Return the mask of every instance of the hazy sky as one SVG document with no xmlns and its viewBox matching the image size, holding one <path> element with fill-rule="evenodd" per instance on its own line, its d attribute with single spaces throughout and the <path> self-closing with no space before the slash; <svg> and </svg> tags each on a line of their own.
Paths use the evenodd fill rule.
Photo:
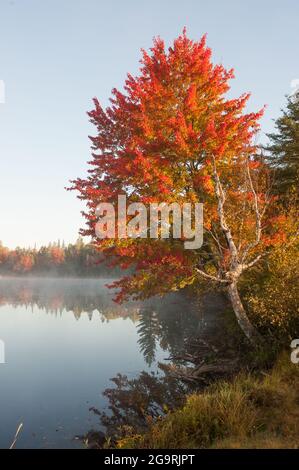
<svg viewBox="0 0 299 470">
<path fill-rule="evenodd" d="M 299 43 L 299 0 L 252 0 L 247 2 L 239 0 L 138 0 L 42 0 L 0 0 L 0 78 L 5 84 L 5 103 L 0 103 L 0 238 L 6 246 L 34 246 L 60 239 L 68 242 L 76 240 L 79 227 L 83 225 L 80 211 L 83 207 L 74 194 L 64 191 L 69 179 L 84 175 L 87 161 L 90 156 L 90 143 L 87 136 L 94 133 L 85 112 L 92 108 L 92 96 L 96 96 L 106 105 L 113 86 L 122 87 L 127 72 L 135 73 L 139 68 L 140 48 L 149 48 L 154 35 L 160 35 L 169 44 L 186 26 L 189 37 L 199 39 L 203 33 L 208 32 L 208 45 L 213 49 L 213 60 L 235 68 L 236 79 L 231 82 L 233 96 L 237 96 L 246 91 L 252 91 L 249 109 L 256 110 L 268 103 L 261 127 L 264 133 L 272 129 L 273 123 L 285 101 L 284 95 L 291 91 L 290 83 L 299 77 L 298 47 Z"/>
</svg>

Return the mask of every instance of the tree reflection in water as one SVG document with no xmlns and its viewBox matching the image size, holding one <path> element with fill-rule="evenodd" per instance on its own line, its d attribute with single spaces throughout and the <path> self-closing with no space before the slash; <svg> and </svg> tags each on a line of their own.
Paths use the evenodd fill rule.
<svg viewBox="0 0 299 470">
<path fill-rule="evenodd" d="M 185 295 L 173 293 L 163 298 L 153 298 L 146 301 L 132 301 L 120 306 L 112 301 L 113 293 L 105 288 L 106 280 L 60 279 L 46 279 L 20 278 L 18 279 L 0 279 L 0 306 L 7 304 L 29 308 L 34 312 L 34 308 L 59 317 L 70 311 L 78 322 L 82 316 L 87 314 L 90 320 L 98 317 L 100 321 L 108 322 L 118 318 L 128 318 L 136 324 L 140 350 L 149 368 L 155 364 L 154 372 L 142 371 L 138 377 L 132 378 L 119 374 L 111 380 L 113 385 L 102 393 L 109 403 L 107 412 L 91 408 L 95 414 L 99 415 L 101 424 L 106 430 L 106 436 L 121 436 L 124 430 L 134 429 L 142 431 L 150 421 L 182 403 L 188 388 L 171 375 L 165 365 L 159 364 L 157 373 L 156 356 L 157 346 L 160 345 L 166 356 L 176 356 L 183 352 L 185 341 L 195 333 L 199 324 L 199 315 L 197 309 Z M 84 439 L 88 439 L 89 445 L 97 447 L 103 439 L 103 434 L 91 430 Z"/>
<path fill-rule="evenodd" d="M 158 418 L 170 410 L 182 404 L 190 387 L 185 384 L 172 375 L 171 370 L 165 364 L 159 363 L 157 372 L 150 372 L 142 371 L 137 378 L 130 379 L 125 375 L 119 374 L 111 379 L 113 386 L 106 389 L 103 393 L 109 403 L 107 412 L 99 410 L 94 406 L 89 409 L 99 416 L 101 425 L 106 429 L 106 437 L 113 439 L 119 438 L 132 432 L 141 432 L 145 430 L 150 422 Z M 147 304 L 141 307 L 139 311 L 139 321 L 137 327 L 139 338 L 138 343 L 148 365 L 151 366 L 155 360 L 155 351 L 158 344 L 172 356 L 180 355 L 184 350 L 185 341 L 192 337 L 196 333 L 199 321 L 198 316 L 195 311 L 181 304 L 185 300 L 179 296 L 168 297 L 167 304 L 162 300 L 157 304 L 151 306 Z M 105 440 L 102 433 L 92 430 L 82 439 L 90 447 L 101 447 Z"/>
<path fill-rule="evenodd" d="M 142 371 L 137 378 L 130 379 L 125 375 L 119 374 L 111 380 L 114 385 L 103 392 L 109 403 L 108 412 L 98 410 L 95 406 L 89 409 L 99 416 L 101 426 L 105 428 L 106 436 L 114 439 L 119 438 L 132 432 L 141 432 L 145 430 L 150 422 L 158 418 L 170 410 L 182 404 L 187 391 L 187 386 L 172 376 L 163 364 L 159 364 L 160 372 L 150 372 Z M 97 446 L 97 433 L 91 430 L 87 437 L 89 447 Z M 89 438 L 93 435 L 93 439 Z"/>
<path fill-rule="evenodd" d="M 78 321 L 86 313 L 91 320 L 94 316 L 99 317 L 100 321 L 107 322 L 119 318 L 128 318 L 135 323 L 139 337 L 138 344 L 148 366 L 152 366 L 155 361 L 156 350 L 158 345 L 173 356 L 178 355 L 183 349 L 185 341 L 197 330 L 199 322 L 199 316 L 196 308 L 188 298 L 181 294 L 171 294 L 162 298 L 153 298 L 146 301 L 132 301 L 120 306 L 113 301 L 113 293 L 105 287 L 107 281 L 96 279 L 89 280 L 81 279 L 37 279 L 29 278 L 9 279 L 0 279 L 0 306 L 7 304 L 29 308 L 33 311 L 35 306 L 39 309 L 56 316 L 62 315 L 66 312 L 71 312 Z"/>
</svg>

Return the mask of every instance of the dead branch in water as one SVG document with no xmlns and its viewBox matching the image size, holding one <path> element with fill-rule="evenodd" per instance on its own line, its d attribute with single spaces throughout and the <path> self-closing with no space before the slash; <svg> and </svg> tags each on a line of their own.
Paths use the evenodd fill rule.
<svg viewBox="0 0 299 470">
<path fill-rule="evenodd" d="M 187 383 L 195 385 L 205 384 L 209 383 L 214 379 L 220 376 L 227 376 L 232 374 L 237 369 L 239 365 L 238 361 L 235 357 L 227 356 L 227 351 L 223 348 L 216 348 L 212 343 L 201 338 L 196 338 L 188 342 L 188 348 L 193 352 L 185 352 L 179 355 L 174 355 L 166 359 L 177 363 L 165 366 L 170 374 L 175 378 Z M 181 362 L 192 364 L 192 367 L 176 364 Z"/>
<path fill-rule="evenodd" d="M 216 376 L 223 375 L 230 375 L 236 370 L 237 366 L 237 361 L 225 360 L 219 361 L 216 363 L 202 363 L 193 368 L 189 367 L 183 367 L 175 365 L 171 365 L 167 366 L 168 372 L 174 377 L 187 383 L 197 384 L 202 383 L 207 383 Z"/>
<path fill-rule="evenodd" d="M 16 443 L 18 435 L 20 432 L 23 426 L 23 423 L 20 423 L 17 429 L 16 433 L 14 437 L 14 439 L 10 447 L 9 448 L 9 449 L 13 449 L 13 448 Z"/>
</svg>

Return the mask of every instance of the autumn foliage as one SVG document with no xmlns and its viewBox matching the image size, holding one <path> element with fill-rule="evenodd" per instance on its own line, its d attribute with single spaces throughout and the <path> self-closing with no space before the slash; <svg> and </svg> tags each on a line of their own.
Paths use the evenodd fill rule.
<svg viewBox="0 0 299 470">
<path fill-rule="evenodd" d="M 128 296 L 143 297 L 175 290 L 198 281 L 202 277 L 228 284 L 247 267 L 257 262 L 262 253 L 273 245 L 285 241 L 280 218 L 271 207 L 275 202 L 269 191 L 271 180 L 268 168 L 257 151 L 254 141 L 263 111 L 246 113 L 245 109 L 249 94 L 233 99 L 226 98 L 233 72 L 211 62 L 211 52 L 204 37 L 198 42 L 191 41 L 184 31 L 167 50 L 161 38 L 156 38 L 150 52 L 142 51 L 140 74 L 135 77 L 128 75 L 123 92 L 113 89 L 110 106 L 105 109 L 94 99 L 94 109 L 88 113 L 91 121 L 96 126 L 96 135 L 91 138 L 93 151 L 87 178 L 73 181 L 73 187 L 87 204 L 85 215 L 87 226 L 81 233 L 92 237 L 98 249 L 113 256 L 116 263 L 124 267 L 135 265 L 135 274 L 115 283 L 121 290 L 118 301 Z M 205 236 L 203 248 L 197 250 L 184 250 L 182 240 L 123 239 L 97 240 L 95 236 L 96 206 L 102 201 L 116 203 L 118 194 L 126 194 L 128 202 L 204 202 L 204 220 Z M 226 229 L 220 216 L 220 204 L 224 213 Z M 236 249 L 228 240 L 227 227 Z"/>
<path fill-rule="evenodd" d="M 23 248 L 9 249 L 4 247 L 0 241 L 0 276 L 3 275 L 22 275 L 73 276 L 90 277 L 110 276 L 119 275 L 119 270 L 111 270 L 107 265 L 103 256 L 96 251 L 92 246 L 83 243 L 82 239 L 79 238 L 75 244 L 51 243 L 47 246 L 43 246 L 39 248 Z"/>
</svg>

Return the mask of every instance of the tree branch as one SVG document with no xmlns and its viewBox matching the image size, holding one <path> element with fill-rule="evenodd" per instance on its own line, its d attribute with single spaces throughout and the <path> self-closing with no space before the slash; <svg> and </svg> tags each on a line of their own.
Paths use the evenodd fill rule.
<svg viewBox="0 0 299 470">
<path fill-rule="evenodd" d="M 266 255 L 266 253 L 259 255 L 250 262 L 246 264 L 243 265 L 243 270 L 248 269 L 255 265 L 262 257 Z"/>
<path fill-rule="evenodd" d="M 217 172 L 215 157 L 212 155 L 214 166 L 214 174 L 215 188 L 216 196 L 218 200 L 218 213 L 220 221 L 220 225 L 222 230 L 224 234 L 233 259 L 234 264 L 238 262 L 238 251 L 234 242 L 231 231 L 226 221 L 224 209 L 225 197 L 225 193 L 222 186 L 219 176 Z"/>
<path fill-rule="evenodd" d="M 250 171 L 248 158 L 247 160 L 246 164 L 246 168 L 247 176 L 251 192 L 252 192 L 254 200 L 254 210 L 255 214 L 256 222 L 255 241 L 253 243 L 249 243 L 244 252 L 242 258 L 243 263 L 246 259 L 250 251 L 256 247 L 259 243 L 261 238 L 262 228 L 262 215 L 260 212 L 258 197 L 255 189 L 253 183 Z M 265 211 L 265 207 L 263 213 L 263 215 Z"/>
<path fill-rule="evenodd" d="M 229 282 L 228 280 L 222 279 L 218 277 L 211 275 L 208 274 L 198 268 L 195 268 L 197 273 L 201 275 L 201 276 L 205 278 L 219 283 L 223 283 L 228 284 Z"/>
</svg>

